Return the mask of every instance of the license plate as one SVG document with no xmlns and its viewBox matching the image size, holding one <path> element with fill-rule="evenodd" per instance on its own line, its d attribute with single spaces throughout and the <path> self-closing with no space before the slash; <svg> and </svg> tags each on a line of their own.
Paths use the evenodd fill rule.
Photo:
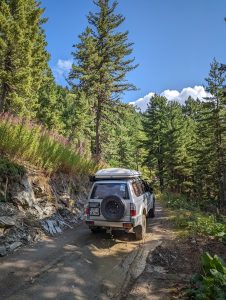
<svg viewBox="0 0 226 300">
<path fill-rule="evenodd" d="M 101 215 L 100 214 L 100 209 L 98 208 L 90 208 L 90 215 L 97 216 Z"/>
</svg>

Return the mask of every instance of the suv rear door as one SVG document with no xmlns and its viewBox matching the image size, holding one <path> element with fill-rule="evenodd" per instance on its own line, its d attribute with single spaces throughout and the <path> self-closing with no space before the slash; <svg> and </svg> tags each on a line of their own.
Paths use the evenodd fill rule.
<svg viewBox="0 0 226 300">
<path fill-rule="evenodd" d="M 130 195 L 128 187 L 128 182 L 126 181 L 114 181 L 106 180 L 104 181 L 98 181 L 94 183 L 90 196 L 89 204 L 90 208 L 90 219 L 95 220 L 106 220 L 101 211 L 101 206 L 102 200 L 106 197 L 114 195 L 118 196 L 121 200 L 125 207 L 125 213 L 123 218 L 117 221 L 129 222 L 130 220 Z M 99 207 L 99 214 L 95 214 L 97 213 L 98 209 L 92 209 L 92 207 Z M 94 212 L 96 213 L 94 214 L 91 213 Z"/>
</svg>

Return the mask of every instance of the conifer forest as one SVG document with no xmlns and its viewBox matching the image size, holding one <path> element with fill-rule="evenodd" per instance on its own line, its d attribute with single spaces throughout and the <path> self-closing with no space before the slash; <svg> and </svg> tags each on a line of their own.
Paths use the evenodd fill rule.
<svg viewBox="0 0 226 300">
<path fill-rule="evenodd" d="M 139 66 L 133 55 L 133 44 L 128 37 L 128 32 L 120 29 L 125 19 L 121 14 L 116 13 L 117 2 L 106 0 L 93 0 L 97 11 L 87 14 L 87 27 L 80 32 L 79 43 L 72 45 L 73 64 L 68 76 L 66 87 L 58 86 L 48 64 L 51 54 L 46 51 L 47 41 L 44 26 L 48 21 L 39 2 L 35 0 L 1 0 L 0 5 L 0 128 L 1 135 L 0 146 L 1 154 L 14 158 L 22 157 L 27 161 L 50 170 L 61 168 L 70 172 L 81 169 L 91 172 L 98 166 L 124 167 L 141 170 L 150 181 L 161 191 L 169 191 L 185 195 L 189 200 L 204 206 L 211 202 L 219 209 L 226 208 L 226 96 L 225 83 L 226 69 L 222 64 L 214 59 L 210 64 L 209 72 L 203 80 L 206 90 L 211 95 L 205 99 L 194 99 L 190 97 L 182 104 L 176 101 L 169 101 L 164 97 L 157 94 L 150 98 L 147 110 L 141 111 L 132 105 L 122 102 L 122 93 L 138 89 L 132 82 L 127 82 L 127 74 Z M 45 156 L 44 152 L 48 152 L 49 161 Z M 54 144 L 49 141 L 54 140 Z"/>
</svg>

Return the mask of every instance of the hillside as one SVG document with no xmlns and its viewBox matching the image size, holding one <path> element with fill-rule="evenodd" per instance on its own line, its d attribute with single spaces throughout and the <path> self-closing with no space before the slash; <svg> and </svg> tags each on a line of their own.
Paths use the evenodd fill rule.
<svg viewBox="0 0 226 300">
<path fill-rule="evenodd" d="M 49 175 L 33 167 L 24 168 L 7 161 L 7 165 L 11 167 L 8 170 L 19 170 L 17 174 L 0 175 L 0 193 L 1 197 L 0 206 L 0 256 L 3 256 L 21 246 L 27 245 L 43 238 L 45 234 L 53 235 L 62 233 L 65 229 L 73 227 L 81 222 L 83 218 L 84 205 L 87 200 L 87 194 L 89 183 L 88 176 L 77 175 L 73 176 L 60 172 Z M 6 160 L 0 160 L 0 167 L 2 167 L 4 162 L 6 167 Z M 24 174 L 18 174 L 22 168 Z"/>
<path fill-rule="evenodd" d="M 1 238 L 0 255 L 3 256 L 17 248 L 23 245 L 31 243 L 41 238 L 44 233 L 56 234 L 61 232 L 66 228 L 70 228 L 81 221 L 89 183 L 89 175 L 95 171 L 96 167 L 95 163 L 88 159 L 82 158 L 63 137 L 55 133 L 45 130 L 41 127 L 29 121 L 20 119 L 8 114 L 2 114 L 0 120 L 0 131 L 1 135 L 0 146 L 0 151 L 2 155 L 0 159 L 0 216 Z"/>
</svg>

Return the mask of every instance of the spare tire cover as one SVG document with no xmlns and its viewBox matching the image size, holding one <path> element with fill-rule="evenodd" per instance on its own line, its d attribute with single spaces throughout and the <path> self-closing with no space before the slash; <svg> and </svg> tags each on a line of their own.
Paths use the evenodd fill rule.
<svg viewBox="0 0 226 300">
<path fill-rule="evenodd" d="M 103 199 L 101 205 L 101 210 L 102 214 L 107 220 L 114 221 L 120 220 L 124 215 L 125 213 L 125 206 L 120 197 L 116 195 L 110 195 L 112 196 L 108 196 Z"/>
</svg>

